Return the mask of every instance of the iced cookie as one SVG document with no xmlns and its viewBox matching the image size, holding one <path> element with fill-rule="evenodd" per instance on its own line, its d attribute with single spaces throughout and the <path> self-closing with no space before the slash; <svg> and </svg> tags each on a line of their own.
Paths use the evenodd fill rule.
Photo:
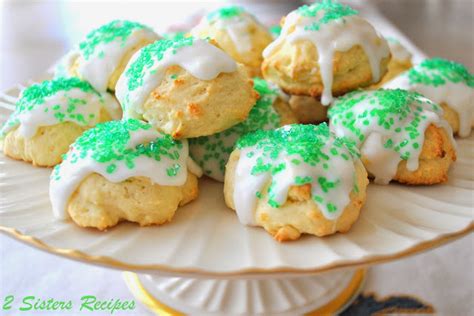
<svg viewBox="0 0 474 316">
<path fill-rule="evenodd" d="M 116 94 L 124 110 L 124 117 L 142 119 L 148 122 L 155 128 L 173 136 L 178 139 L 210 135 L 224 130 L 246 119 L 257 98 L 257 94 L 253 89 L 252 81 L 248 76 L 243 66 L 235 62 L 230 56 L 207 40 L 189 37 L 175 40 L 160 40 L 142 49 L 135 54 L 118 82 Z"/>
<path fill-rule="evenodd" d="M 338 138 L 330 132 L 328 126 L 324 123 L 317 126 L 311 125 L 289 125 L 276 130 L 266 131 L 258 130 L 239 139 L 227 165 L 224 190 L 226 204 L 236 212 L 240 222 L 246 225 L 261 226 L 278 241 L 292 240 L 297 239 L 304 233 L 322 236 L 333 234 L 337 232 L 347 232 L 358 217 L 366 196 L 366 188 L 368 183 L 367 174 L 359 158 L 358 152 L 353 143 L 343 138 Z"/>
<path fill-rule="evenodd" d="M 206 38 L 208 37 L 214 39 L 220 47 L 236 61 L 245 65 L 249 72 L 249 76 L 259 76 L 261 64 L 263 59 L 262 52 L 267 45 L 272 41 L 272 36 L 266 28 L 262 25 L 250 14 L 240 7 L 233 6 L 218 9 L 210 13 L 202 19 L 200 23 L 190 31 L 195 37 Z"/>
<path fill-rule="evenodd" d="M 375 182 L 385 184 L 393 180 L 403 183 L 415 185 L 420 184 L 436 184 L 447 180 L 449 167 L 456 159 L 455 144 L 452 134 L 452 130 L 447 121 L 443 119 L 443 111 L 440 106 L 417 93 L 403 90 L 385 90 L 381 89 L 373 91 L 357 91 L 346 95 L 335 102 L 329 110 L 330 124 L 331 129 L 337 136 L 344 136 L 354 141 L 360 150 L 363 163 L 369 173 L 375 178 Z"/>
<path fill-rule="evenodd" d="M 83 41 L 78 44 L 76 48 L 66 55 L 56 67 L 55 72 L 55 76 L 72 77 L 78 77 L 90 83 L 98 91 L 114 90 L 118 79 L 133 54 L 142 47 L 154 42 L 160 38 L 152 29 L 139 23 L 125 20 L 115 20 L 90 32 Z"/>
<path fill-rule="evenodd" d="M 399 88 L 418 92 L 433 101 L 441 105 L 444 111 L 444 116 L 453 129 L 454 133 L 462 137 L 466 137 L 470 135 L 471 130 L 474 125 L 474 75 L 470 73 L 464 65 L 451 61 L 439 58 L 435 58 L 425 60 L 408 71 L 383 86 L 386 88 Z"/>
<path fill-rule="evenodd" d="M 97 123 L 121 118 L 121 110 L 115 99 L 108 93 L 99 93 L 88 83 L 77 78 L 60 78 L 32 85 L 22 92 L 17 102 L 15 110 L 1 129 L 0 136 L 3 140 L 3 152 L 9 157 L 30 162 L 34 165 L 48 167 L 53 166 L 61 162 L 61 156 L 66 153 L 70 144 L 87 129 L 96 125 Z"/>
<path fill-rule="evenodd" d="M 218 181 L 224 182 L 225 167 L 237 139 L 247 133 L 260 129 L 274 129 L 287 124 L 296 123 L 297 121 L 285 100 L 281 95 L 279 89 L 269 84 L 264 79 L 254 78 L 254 90 L 259 93 L 259 98 L 250 112 L 249 117 L 245 121 L 234 126 L 222 132 L 208 136 L 190 139 L 190 155 L 200 166 L 203 170 L 204 174 Z"/>
<path fill-rule="evenodd" d="M 151 125 L 134 119 L 115 121 L 100 124 L 86 132 L 72 145 L 63 162 L 54 168 L 50 182 L 50 197 L 55 217 L 62 219 L 71 217 L 76 224 L 83 227 L 94 227 L 101 230 L 111 227 L 124 220 L 144 225 L 161 224 L 171 220 L 179 206 L 186 204 L 196 198 L 198 193 L 197 178 L 200 170 L 189 160 L 187 141 L 178 141 L 153 129 Z"/>
<path fill-rule="evenodd" d="M 287 15 L 282 22 L 282 30 L 280 36 L 263 51 L 264 60 L 262 66 L 262 71 L 264 78 L 276 84 L 289 94 L 317 97 L 324 106 L 331 103 L 333 95 L 341 95 L 349 91 L 378 82 L 387 71 L 387 65 L 390 59 L 390 53 L 388 45 L 384 38 L 380 36 L 371 24 L 359 16 L 357 11 L 336 1 L 324 1 L 309 6 L 305 5 Z"/>
</svg>

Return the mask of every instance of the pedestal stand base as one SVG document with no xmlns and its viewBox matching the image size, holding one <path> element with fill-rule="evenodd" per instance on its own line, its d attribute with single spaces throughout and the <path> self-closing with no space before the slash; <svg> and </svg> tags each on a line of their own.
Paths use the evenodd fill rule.
<svg viewBox="0 0 474 316">
<path fill-rule="evenodd" d="M 199 279 L 175 277 L 163 277 L 151 275 L 139 275 L 129 272 L 124 272 L 124 278 L 130 290 L 138 301 L 144 304 L 152 311 L 160 316 L 169 315 L 241 315 L 321 315 L 336 314 L 342 311 L 355 299 L 362 289 L 366 273 L 364 269 L 326 273 L 312 276 L 257 279 Z"/>
</svg>

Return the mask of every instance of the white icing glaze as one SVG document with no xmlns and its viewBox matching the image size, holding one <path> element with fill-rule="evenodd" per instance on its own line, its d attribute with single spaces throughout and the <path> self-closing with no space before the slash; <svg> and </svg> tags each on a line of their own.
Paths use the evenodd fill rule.
<svg viewBox="0 0 474 316">
<path fill-rule="evenodd" d="M 460 137 L 466 137 L 470 135 L 471 129 L 474 124 L 474 89 L 461 82 L 459 83 L 455 83 L 448 81 L 443 85 L 434 86 L 417 83 L 411 84 L 408 76 L 408 72 L 405 72 L 387 83 L 382 87 L 389 89 L 393 89 L 398 88 L 417 92 L 425 96 L 434 102 L 439 104 L 444 103 L 454 110 L 458 114 L 459 122 L 459 131 L 458 133 Z M 433 70 L 422 70 L 425 72 L 429 72 Z"/>
<path fill-rule="evenodd" d="M 190 156 L 197 161 L 200 162 L 204 173 L 209 177 L 217 181 L 224 182 L 225 172 L 221 170 L 220 164 L 221 160 L 229 161 L 228 160 L 230 153 L 222 151 L 217 146 L 215 149 L 217 158 L 212 157 L 206 160 L 203 159 L 206 155 L 210 154 L 209 149 L 205 148 L 207 144 L 215 144 L 218 142 L 223 147 L 232 149 L 240 135 L 235 133 L 226 134 L 224 133 L 218 133 L 219 135 L 206 136 L 206 144 L 203 144 L 199 144 L 198 142 L 190 142 L 189 148 L 190 152 Z"/>
<path fill-rule="evenodd" d="M 333 60 L 334 52 L 338 51 L 343 52 L 348 50 L 357 45 L 361 46 L 364 50 L 369 60 L 372 73 L 372 82 L 378 82 L 381 76 L 380 63 L 383 58 L 387 58 L 390 54 L 389 48 L 386 42 L 366 20 L 356 15 L 351 16 L 347 16 L 342 20 L 338 20 L 322 25 L 318 31 L 309 31 L 304 29 L 320 19 L 325 12 L 321 11 L 314 17 L 303 17 L 296 11 L 292 11 L 285 19 L 280 36 L 263 51 L 264 58 L 268 58 L 274 51 L 286 41 L 290 43 L 294 43 L 298 41 L 310 41 L 317 48 L 319 57 L 318 61 L 320 73 L 324 88 L 321 100 L 322 105 L 329 105 L 332 101 L 333 67 Z"/>
<path fill-rule="evenodd" d="M 398 40 L 389 37 L 387 40 L 391 54 L 393 59 L 401 61 L 411 61 L 412 57 L 412 55 Z"/>
<path fill-rule="evenodd" d="M 115 96 L 107 92 L 101 94 L 104 102 L 103 105 L 113 120 L 120 120 L 122 117 L 122 110 Z"/>
<path fill-rule="evenodd" d="M 164 155 L 159 162 L 154 159 L 143 155 L 136 158 L 135 165 L 133 169 L 126 167 L 125 162 L 116 160 L 113 162 L 118 168 L 112 173 L 108 173 L 105 168 L 110 164 L 100 163 L 93 159 L 89 155 L 75 162 L 71 162 L 71 153 L 75 150 L 73 144 L 68 154 L 68 158 L 61 163 L 59 171 L 60 179 L 55 181 L 52 176 L 50 183 L 49 193 L 55 218 L 64 219 L 68 218 L 66 207 L 71 195 L 82 181 L 89 175 L 95 173 L 100 174 L 109 181 L 115 183 L 123 181 L 129 178 L 141 176 L 150 178 L 153 183 L 165 186 L 180 186 L 185 184 L 187 178 L 188 150 L 188 145 L 186 140 L 182 141 L 183 146 L 180 151 L 180 155 L 179 160 L 172 160 Z M 162 135 L 153 129 L 147 130 L 130 131 L 130 139 L 127 145 L 128 148 L 134 148 L 136 145 L 149 142 Z M 166 172 L 167 168 L 178 163 L 181 167 L 176 175 L 172 177 L 168 176 Z"/>
<path fill-rule="evenodd" d="M 334 124 L 334 120 L 331 116 L 330 123 L 330 128 L 337 136 L 345 136 L 354 140 L 358 144 L 364 164 L 368 172 L 375 177 L 375 183 L 382 184 L 388 184 L 396 174 L 398 165 L 402 161 L 401 154 L 391 149 L 385 148 L 384 144 L 390 139 L 396 144 L 402 143 L 406 139 L 410 139 L 409 132 L 405 129 L 414 118 L 414 114 L 410 113 L 403 120 L 395 119 L 392 127 L 388 130 L 376 123 L 378 118 L 372 118 L 367 126 L 363 123 L 365 119 L 361 118 L 364 112 L 369 113 L 373 110 L 377 111 L 380 107 L 377 101 L 370 103 L 375 99 L 367 98 L 352 108 L 353 117 L 358 118 L 353 125 L 360 130 L 365 137 L 362 142 L 346 127 L 338 122 Z M 452 138 L 452 130 L 448 123 L 443 119 L 443 111 L 439 106 L 437 111 L 433 110 L 428 99 L 421 97 L 422 103 L 417 103 L 407 104 L 407 107 L 415 108 L 421 105 L 423 109 L 420 115 L 427 118 L 422 120 L 416 128 L 419 134 L 413 142 L 419 144 L 417 148 L 411 147 L 411 144 L 406 145 L 406 149 L 410 146 L 410 155 L 407 161 L 406 168 L 410 171 L 417 171 L 419 164 L 419 156 L 423 147 L 425 130 L 431 124 L 445 129 L 454 146 L 456 141 Z M 398 133 L 393 131 L 398 128 L 402 131 Z M 332 105 L 337 107 L 337 101 Z"/>
<path fill-rule="evenodd" d="M 54 115 L 57 111 L 67 115 L 68 99 L 77 99 L 84 100 L 86 103 L 76 105 L 75 114 L 80 114 L 88 120 L 85 122 L 74 120 L 65 115 L 64 122 L 73 122 L 81 126 L 94 126 L 99 122 L 101 109 L 105 108 L 109 113 L 113 119 L 119 119 L 121 115 L 121 109 L 114 97 L 107 93 L 105 93 L 100 96 L 93 93 L 85 92 L 77 88 L 66 91 L 60 91 L 52 96 L 46 97 L 42 103 L 38 105 L 30 111 L 25 111 L 15 114 L 19 122 L 14 125 L 5 125 L 2 129 L 2 134 L 6 134 L 18 125 L 18 131 L 20 135 L 26 138 L 32 138 L 36 133 L 38 128 L 44 126 L 52 126 L 60 123 Z M 55 106 L 60 106 L 56 112 L 51 109 Z M 89 118 L 91 114 L 94 118 Z"/>
<path fill-rule="evenodd" d="M 323 177 L 330 181 L 338 183 L 336 188 L 325 192 L 317 182 L 312 184 L 311 189 L 312 196 L 324 196 L 326 201 L 330 201 L 336 206 L 337 210 L 333 212 L 329 211 L 326 204 L 315 201 L 325 218 L 331 220 L 336 220 L 341 214 L 350 201 L 350 194 L 355 184 L 355 164 L 361 162 L 350 159 L 346 160 L 339 156 L 330 155 L 329 149 L 335 139 L 332 135 L 322 150 L 326 155 L 331 157 L 326 170 L 320 163 L 313 166 L 303 162 L 297 165 L 292 163 L 292 159 L 302 160 L 298 154 L 289 155 L 286 153 L 280 154 L 277 159 L 262 158 L 264 163 L 285 164 L 286 168 L 282 171 L 272 176 L 270 172 L 261 173 L 253 176 L 251 171 L 262 151 L 255 146 L 241 149 L 239 159 L 236 167 L 233 197 L 236 212 L 241 223 L 247 225 L 256 225 L 255 212 L 258 198 L 255 192 L 264 192 L 272 179 L 275 184 L 275 200 L 280 206 L 286 202 L 290 186 L 299 185 L 294 182 L 296 177 L 317 179 Z M 345 148 L 339 148 L 340 152 L 346 154 L 350 157 L 349 151 Z M 282 129 L 292 128 L 290 126 L 286 126 Z"/>
<path fill-rule="evenodd" d="M 203 17 L 200 23 L 191 30 L 191 34 L 200 38 L 202 34 L 206 34 L 208 29 L 213 28 L 220 30 L 225 30 L 235 47 L 239 53 L 247 53 L 251 51 L 253 46 L 251 33 L 249 31 L 251 25 L 258 23 L 253 16 L 243 11 L 240 15 L 225 19 L 219 18 L 210 20 L 207 16 Z"/>
<path fill-rule="evenodd" d="M 124 113 L 124 117 L 140 118 L 143 111 L 142 107 L 149 95 L 160 83 L 163 79 L 166 71 L 171 65 L 178 65 L 195 77 L 202 80 L 211 80 L 217 77 L 221 73 L 230 73 L 237 70 L 237 65 L 234 60 L 220 49 L 202 39 L 195 39 L 192 45 L 179 48 L 174 52 L 171 48 L 165 52 L 164 57 L 160 60 L 155 59 L 153 65 L 147 69 L 143 79 L 143 85 L 133 91 L 129 91 L 128 86 L 128 80 L 126 73 L 129 66 L 140 56 L 140 50 L 133 56 L 126 69 L 119 79 L 116 90 L 116 95 L 119 101 L 125 109 Z"/>
<path fill-rule="evenodd" d="M 71 71 L 76 60 L 79 56 L 78 50 L 74 49 L 65 54 L 65 55 L 58 61 L 54 67 L 54 78 L 64 77 L 65 78 L 73 77 L 75 76 L 73 72 Z"/>
<path fill-rule="evenodd" d="M 187 166 L 189 171 L 198 177 L 200 177 L 203 175 L 203 171 L 199 165 L 190 157 L 188 157 L 187 162 Z"/>
<path fill-rule="evenodd" d="M 145 29 L 135 29 L 126 40 L 127 41 L 115 40 L 108 43 L 101 43 L 95 48 L 94 55 L 89 57 L 86 61 L 83 55 L 79 52 L 79 61 L 77 71 L 78 75 L 83 79 L 87 81 L 98 91 L 106 91 L 110 77 L 119 65 L 126 54 L 135 46 L 143 42 L 154 42 L 160 38 L 158 35 L 149 29 L 143 28 Z"/>
<path fill-rule="evenodd" d="M 375 176 L 374 182 L 381 184 L 388 184 L 394 177 L 397 171 L 398 165 L 401 160 L 400 156 L 397 152 L 387 149 L 382 145 L 387 141 L 386 136 L 378 132 L 373 132 L 368 135 L 360 150 L 362 156 L 367 163 L 364 165 L 369 173 Z"/>
</svg>

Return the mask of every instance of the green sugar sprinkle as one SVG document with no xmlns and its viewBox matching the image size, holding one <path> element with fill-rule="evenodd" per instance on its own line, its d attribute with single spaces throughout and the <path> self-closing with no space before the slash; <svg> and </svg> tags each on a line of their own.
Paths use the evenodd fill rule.
<svg viewBox="0 0 474 316">
<path fill-rule="evenodd" d="M 88 60 L 94 53 L 97 47 L 101 44 L 106 44 L 116 40 L 121 42 L 123 44 L 127 41 L 128 37 L 136 30 L 146 29 L 151 31 L 152 30 L 148 27 L 139 23 L 125 20 L 115 20 L 98 28 L 89 33 L 83 41 L 79 43 L 79 48 L 85 60 Z"/>
<path fill-rule="evenodd" d="M 206 136 L 190 139 L 190 145 L 204 147 L 205 154 L 201 156 L 193 155 L 193 150 L 191 150 L 191 156 L 201 167 L 205 169 L 205 174 L 210 175 L 211 171 L 206 172 L 206 166 L 209 161 L 217 161 L 219 166 L 219 170 L 223 176 L 230 153 L 233 151 L 236 139 L 247 133 L 260 129 L 273 129 L 280 126 L 280 117 L 273 107 L 274 100 L 278 95 L 278 91 L 270 86 L 265 80 L 257 77 L 253 79 L 254 85 L 254 90 L 259 93 L 259 98 L 254 106 L 251 110 L 248 117 L 245 121 L 238 124 L 222 132 L 210 136 Z"/>
<path fill-rule="evenodd" d="M 310 25 L 305 27 L 305 30 L 312 31 L 318 31 L 322 25 L 329 23 L 333 21 L 343 20 L 344 22 L 344 17 L 355 15 L 357 15 L 359 12 L 346 5 L 341 4 L 337 1 L 329 0 L 323 0 L 323 1 L 309 5 L 305 5 L 297 9 L 298 14 L 304 17 L 315 17 L 322 12 L 322 16 L 315 22 Z"/>
<path fill-rule="evenodd" d="M 125 73 L 128 80 L 128 90 L 133 91 L 143 85 L 143 79 L 147 71 L 154 66 L 155 63 L 163 59 L 167 51 L 171 50 L 174 55 L 180 48 L 193 45 L 194 41 L 194 37 L 185 37 L 177 39 L 169 40 L 165 39 L 159 40 L 143 48 L 139 51 L 138 56 L 134 61 L 129 64 Z"/>
<path fill-rule="evenodd" d="M 215 21 L 219 19 L 223 19 L 224 20 L 233 18 L 239 16 L 244 12 L 245 12 L 243 8 L 236 6 L 231 6 L 227 7 L 224 7 L 212 12 L 207 15 L 207 20 L 211 22 Z"/>
<path fill-rule="evenodd" d="M 384 147 L 388 149 L 392 149 L 400 154 L 400 157 L 405 160 L 410 157 L 414 149 L 419 149 L 418 139 L 424 135 L 424 131 L 420 131 L 419 127 L 422 121 L 427 120 L 427 117 L 422 114 L 425 109 L 436 113 L 440 113 L 440 107 L 417 93 L 399 89 L 391 90 L 380 89 L 378 90 L 369 92 L 363 91 L 354 91 L 338 99 L 328 111 L 328 115 L 333 126 L 342 126 L 348 131 L 349 135 L 344 135 L 355 140 L 358 144 L 362 144 L 365 139 L 367 133 L 371 131 L 371 127 L 364 123 L 366 120 L 384 130 L 389 137 L 384 143 Z M 362 111 L 364 104 L 368 107 Z M 404 125 L 399 127 L 401 121 Z"/>
<path fill-rule="evenodd" d="M 333 156 L 326 153 L 330 152 L 337 156 L 343 151 L 348 153 L 351 159 L 356 159 L 360 156 L 355 143 L 344 137 L 340 138 L 331 133 L 327 124 L 323 123 L 318 125 L 307 125 L 297 124 L 289 125 L 273 130 L 259 130 L 245 135 L 237 141 L 236 148 L 241 149 L 250 148 L 254 148 L 259 155 L 255 158 L 255 163 L 250 172 L 254 176 L 264 173 L 269 173 L 273 176 L 287 169 L 287 164 L 278 159 L 283 156 L 291 156 L 292 160 L 288 162 L 297 165 L 304 163 L 311 167 L 322 166 L 325 171 L 324 165 L 331 160 Z M 315 178 L 308 176 L 301 177 L 297 175 L 293 181 L 295 185 L 302 185 L 307 184 L 318 185 L 325 194 L 339 186 L 339 181 L 332 181 L 323 176 Z M 269 204 L 273 207 L 280 207 L 279 203 L 275 200 L 276 194 L 275 189 L 276 183 L 273 178 L 268 190 Z M 324 203 L 324 197 L 318 196 L 313 196 L 314 200 L 319 203 Z"/>
<path fill-rule="evenodd" d="M 316 126 L 314 125 L 293 124 L 274 130 L 259 130 L 245 135 L 238 140 L 236 144 L 236 148 L 241 149 L 254 146 L 258 149 L 263 150 L 263 157 L 269 157 L 273 160 L 283 154 L 288 155 L 297 155 L 299 160 L 313 166 L 331 160 L 330 156 L 323 151 L 332 136 L 326 123 L 323 123 Z M 346 148 L 353 158 L 359 156 L 358 151 L 354 143 L 345 138 L 335 138 L 334 142 L 334 146 L 330 147 L 329 151 L 335 150 L 337 151 L 341 148 Z M 265 164 L 260 165 L 258 158 L 257 165 L 253 170 L 253 174 L 258 174 L 263 171 L 273 170 L 277 166 Z M 259 161 L 263 164 L 263 158 Z"/>
<path fill-rule="evenodd" d="M 58 79 L 44 81 L 40 83 L 31 86 L 27 88 L 23 91 L 19 100 L 16 106 L 17 110 L 22 111 L 31 110 L 35 105 L 43 103 L 45 98 L 52 96 L 57 93 L 61 91 L 68 91 L 72 89 L 79 89 L 87 93 L 92 93 L 101 96 L 88 82 L 81 80 L 77 78 L 56 78 Z"/>
<path fill-rule="evenodd" d="M 269 32 L 275 37 L 278 37 L 281 33 L 282 27 L 279 25 L 275 25 L 269 28 Z"/>
<path fill-rule="evenodd" d="M 463 65 L 459 63 L 440 58 L 426 59 L 420 64 L 410 69 L 408 73 L 410 84 L 420 84 L 438 87 L 437 86 L 445 85 L 447 81 L 454 83 L 464 83 L 470 87 L 474 87 L 474 75 L 469 73 L 468 69 Z"/>
<path fill-rule="evenodd" d="M 73 77 L 69 78 L 60 78 L 45 81 L 33 85 L 23 90 L 17 103 L 14 111 L 4 125 L 1 133 L 4 137 L 4 129 L 10 128 L 20 123 L 18 116 L 23 113 L 32 111 L 45 103 L 45 99 L 51 97 L 60 92 L 66 92 L 75 89 L 101 97 L 100 93 L 95 90 L 88 82 Z M 81 105 L 85 105 L 88 101 L 81 99 L 66 96 L 66 100 L 67 104 L 62 105 L 56 104 L 50 107 L 45 107 L 43 112 L 47 113 L 51 111 L 58 122 L 63 122 L 67 118 L 71 121 L 75 121 L 83 125 L 87 125 L 85 118 L 75 112 Z"/>
<path fill-rule="evenodd" d="M 129 119 L 120 121 L 112 121 L 99 124 L 95 127 L 86 131 L 71 145 L 71 149 L 63 158 L 63 160 L 68 160 L 73 164 L 82 159 L 89 157 L 95 161 L 104 165 L 106 172 L 111 174 L 117 171 L 119 167 L 117 162 L 123 162 L 128 169 L 135 169 L 135 160 L 139 157 L 144 156 L 159 161 L 166 157 L 173 161 L 178 161 L 180 157 L 180 151 L 184 145 L 179 141 L 173 140 L 171 136 L 161 133 L 161 136 L 147 143 L 139 144 L 133 147 L 129 147 L 129 141 L 131 137 L 131 132 L 143 130 L 149 130 L 152 128 L 150 124 L 134 119 Z M 168 176 L 172 177 L 177 175 L 181 167 L 177 162 L 166 170 Z M 56 180 L 60 180 L 60 171 L 61 165 L 57 165 L 51 177 Z"/>
</svg>

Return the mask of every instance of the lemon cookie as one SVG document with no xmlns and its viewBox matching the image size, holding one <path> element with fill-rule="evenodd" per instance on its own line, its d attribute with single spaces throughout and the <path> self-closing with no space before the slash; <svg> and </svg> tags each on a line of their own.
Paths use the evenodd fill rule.
<svg viewBox="0 0 474 316">
<path fill-rule="evenodd" d="M 210 13 L 203 18 L 198 25 L 191 30 L 191 34 L 197 37 L 205 38 L 209 37 L 215 40 L 219 46 L 235 60 L 247 67 L 250 76 L 259 76 L 261 64 L 263 59 L 262 52 L 267 45 L 272 41 L 272 36 L 266 28 L 257 21 L 255 17 L 250 14 L 240 7 L 233 6 L 218 9 Z"/>
<path fill-rule="evenodd" d="M 50 182 L 50 194 L 54 215 L 61 220 L 69 217 L 80 226 L 97 228 L 101 230 L 111 227 L 123 220 L 135 222 L 141 225 L 161 224 L 171 220 L 178 207 L 189 202 L 197 197 L 198 191 L 196 175 L 201 171 L 189 160 L 187 140 L 178 141 L 153 129 L 151 125 L 135 119 L 103 123 L 86 132 L 72 145 L 63 162 L 54 168 Z"/>
<path fill-rule="evenodd" d="M 440 106 L 417 93 L 404 90 L 387 90 L 382 89 L 373 91 L 357 91 L 346 95 L 335 102 L 329 110 L 330 124 L 331 129 L 337 136 L 344 136 L 354 141 L 360 149 L 362 161 L 368 172 L 374 177 L 377 183 L 386 184 L 392 180 L 409 184 L 434 184 L 446 181 L 449 168 L 456 159 L 455 144 L 452 134 L 452 130 L 447 121 L 443 119 L 443 111 Z"/>
<path fill-rule="evenodd" d="M 337 232 L 347 232 L 357 219 L 365 200 L 368 181 L 366 172 L 360 160 L 354 144 L 343 138 L 338 138 L 330 132 L 328 126 L 324 123 L 317 126 L 311 125 L 288 125 L 277 130 L 265 131 L 260 130 L 246 135 L 239 139 L 227 165 L 224 190 L 226 204 L 236 212 L 241 223 L 246 225 L 261 226 L 278 241 L 292 240 L 297 239 L 304 233 L 322 236 L 333 234 Z"/>
<path fill-rule="evenodd" d="M 90 84 L 77 78 L 60 78 L 32 85 L 22 92 L 17 102 L 15 110 L 1 129 L 0 136 L 3 140 L 3 152 L 9 157 L 26 161 L 38 166 L 53 166 L 61 162 L 61 156 L 66 153 L 70 144 L 86 130 L 101 122 L 121 118 L 121 111 L 119 105 L 110 94 L 97 92 Z"/>
<path fill-rule="evenodd" d="M 408 71 L 383 86 L 386 88 L 399 88 L 418 92 L 433 101 L 441 105 L 444 110 L 444 116 L 453 129 L 453 131 L 461 137 L 466 137 L 470 135 L 471 130 L 474 125 L 474 75 L 470 73 L 466 67 L 459 63 L 439 58 L 435 58 L 425 60 Z"/>
<path fill-rule="evenodd" d="M 190 155 L 200 166 L 203 170 L 204 174 L 218 181 L 224 182 L 225 166 L 234 147 L 235 143 L 239 137 L 247 133 L 260 129 L 274 129 L 287 124 L 296 123 L 297 121 L 287 104 L 279 89 L 260 78 L 254 78 L 254 90 L 259 93 L 259 98 L 250 112 L 248 119 L 222 132 L 208 136 L 189 139 L 190 147 Z"/>
<path fill-rule="evenodd" d="M 92 31 L 73 50 L 64 57 L 56 67 L 55 72 L 55 76 L 72 77 L 78 77 L 90 83 L 98 91 L 114 90 L 118 79 L 131 57 L 136 51 L 160 38 L 152 29 L 139 23 L 125 20 L 115 20 Z"/>
<path fill-rule="evenodd" d="M 190 37 L 173 40 L 160 40 L 140 50 L 135 55 L 120 78 L 117 87 L 116 95 L 124 110 L 124 117 L 142 119 L 148 122 L 156 128 L 178 139 L 210 135 L 226 129 L 246 119 L 250 110 L 255 103 L 258 95 L 253 89 L 252 81 L 248 76 L 243 66 L 237 63 L 223 51 L 206 40 Z"/>
<path fill-rule="evenodd" d="M 387 71 L 387 65 L 390 59 L 390 53 L 388 45 L 385 39 L 379 35 L 371 24 L 359 16 L 357 11 L 336 1 L 322 1 L 309 6 L 305 5 L 294 11 L 283 19 L 281 35 L 263 51 L 264 60 L 262 66 L 262 71 L 264 78 L 275 83 L 288 93 L 292 95 L 305 95 L 320 98 L 323 105 L 327 105 L 331 103 L 333 95 L 341 95 L 349 91 L 378 82 Z"/>
</svg>

